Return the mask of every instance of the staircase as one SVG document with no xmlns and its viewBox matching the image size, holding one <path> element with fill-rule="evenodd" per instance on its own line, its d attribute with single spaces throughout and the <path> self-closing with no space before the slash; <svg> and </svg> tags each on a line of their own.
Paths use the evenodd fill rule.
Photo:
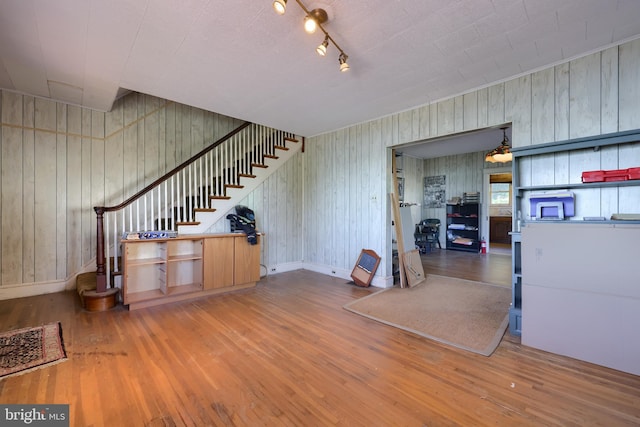
<svg viewBox="0 0 640 427">
<path fill-rule="evenodd" d="M 198 153 L 120 204 L 109 207 L 94 207 L 97 217 L 97 242 L 95 288 L 86 285 L 87 277 L 83 277 L 83 284 L 78 287 L 81 299 L 90 292 L 100 295 L 113 294 L 119 285 L 115 278 L 121 275 L 120 240 L 125 233 L 176 231 L 180 234 L 201 234 L 209 232 L 218 221 L 226 220 L 226 215 L 240 202 L 281 166 L 301 150 L 302 144 L 295 135 L 250 123 L 245 123 Z"/>
</svg>

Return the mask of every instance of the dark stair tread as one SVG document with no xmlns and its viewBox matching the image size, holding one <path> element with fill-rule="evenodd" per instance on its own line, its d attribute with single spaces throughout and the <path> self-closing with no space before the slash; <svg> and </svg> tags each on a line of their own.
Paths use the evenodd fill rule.
<svg viewBox="0 0 640 427">
<path fill-rule="evenodd" d="M 198 221 L 189 221 L 185 222 L 178 222 L 177 221 L 176 226 L 183 225 L 198 225 L 201 223 Z"/>
<path fill-rule="evenodd" d="M 252 163 L 252 165 L 250 166 L 255 167 L 264 168 L 268 168 L 268 165 L 260 164 L 256 163 Z"/>
</svg>

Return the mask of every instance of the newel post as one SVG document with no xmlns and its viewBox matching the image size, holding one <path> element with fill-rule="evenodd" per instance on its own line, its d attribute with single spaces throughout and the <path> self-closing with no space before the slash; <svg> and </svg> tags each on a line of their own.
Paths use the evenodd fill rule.
<svg viewBox="0 0 640 427">
<path fill-rule="evenodd" d="M 96 271 L 96 292 L 100 293 L 102 292 L 106 292 L 107 288 L 105 261 L 104 240 L 103 221 L 104 207 L 94 207 L 97 217 L 97 234 Z"/>
</svg>

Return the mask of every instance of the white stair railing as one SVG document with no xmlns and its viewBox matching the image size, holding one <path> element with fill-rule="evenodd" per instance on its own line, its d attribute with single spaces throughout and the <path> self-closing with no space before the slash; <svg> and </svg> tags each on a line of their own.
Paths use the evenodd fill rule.
<svg viewBox="0 0 640 427">
<path fill-rule="evenodd" d="M 119 205 L 93 208 L 97 215 L 97 292 L 104 292 L 108 287 L 119 286 L 113 279 L 121 269 L 120 241 L 125 233 L 153 233 L 157 234 L 177 230 L 178 226 L 195 222 L 195 211 L 215 211 L 215 199 L 227 199 L 226 189 L 230 187 L 240 187 L 240 177 L 253 177 L 253 169 L 263 164 L 265 157 L 275 157 L 276 148 L 285 148 L 287 141 L 296 141 L 295 135 L 255 124 L 245 123 L 140 191 Z"/>
</svg>

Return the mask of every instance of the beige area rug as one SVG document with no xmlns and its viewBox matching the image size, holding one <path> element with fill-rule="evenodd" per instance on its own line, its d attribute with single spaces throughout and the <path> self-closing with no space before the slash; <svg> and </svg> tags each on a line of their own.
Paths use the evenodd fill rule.
<svg viewBox="0 0 640 427">
<path fill-rule="evenodd" d="M 26 328 L 0 333 L 0 379 L 10 376 L 22 374 L 40 368 L 64 361 L 67 358 L 62 337 L 62 325 L 57 322 L 40 326 Z"/>
<path fill-rule="evenodd" d="M 508 325 L 508 314 L 511 298 L 511 288 L 479 282 L 429 274 L 424 282 L 412 288 L 388 288 L 344 305 L 345 309 L 369 318 L 422 336 L 436 341 L 486 356 L 490 356 L 494 352 L 501 340 Z"/>
</svg>

